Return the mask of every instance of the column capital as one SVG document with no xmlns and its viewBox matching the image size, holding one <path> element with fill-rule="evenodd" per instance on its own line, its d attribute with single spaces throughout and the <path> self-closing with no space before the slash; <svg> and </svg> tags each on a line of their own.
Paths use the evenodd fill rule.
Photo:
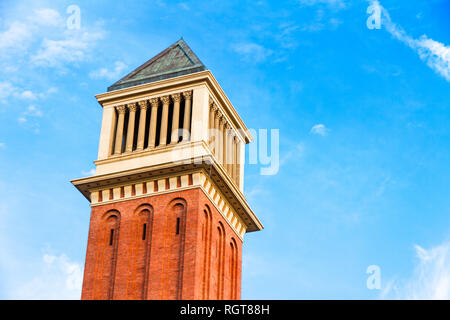
<svg viewBox="0 0 450 320">
<path fill-rule="evenodd" d="M 172 98 L 174 102 L 180 102 L 181 100 L 181 93 L 174 93 L 176 94 L 172 94 L 171 97 Z"/>
<path fill-rule="evenodd" d="M 141 109 L 145 109 L 145 111 L 148 107 L 147 100 L 141 100 L 143 101 L 139 101 L 138 104 Z"/>
<path fill-rule="evenodd" d="M 169 104 L 170 102 L 170 97 L 168 94 L 167 96 L 162 96 L 161 98 L 161 102 L 162 100 L 163 104 Z"/>
<path fill-rule="evenodd" d="M 211 99 L 209 101 L 209 105 L 211 111 L 212 109 L 213 113 L 217 108 L 217 106 L 216 106 L 214 101 Z"/>
<path fill-rule="evenodd" d="M 127 104 L 128 108 L 131 112 L 136 112 L 137 110 L 137 104 L 133 102 L 134 103 L 129 103 Z"/>
<path fill-rule="evenodd" d="M 192 96 L 192 91 L 185 91 L 184 93 L 183 91 L 183 95 L 186 100 L 190 100 Z"/>
<path fill-rule="evenodd" d="M 159 98 L 152 98 L 151 97 L 150 102 L 152 106 L 153 107 L 157 107 L 159 102 Z"/>
<path fill-rule="evenodd" d="M 119 114 L 124 114 L 126 112 L 126 108 L 125 105 L 120 105 L 116 107 Z"/>
<path fill-rule="evenodd" d="M 226 119 L 222 113 L 219 117 L 219 122 L 221 126 L 222 124 L 225 125 L 227 123 Z"/>
</svg>

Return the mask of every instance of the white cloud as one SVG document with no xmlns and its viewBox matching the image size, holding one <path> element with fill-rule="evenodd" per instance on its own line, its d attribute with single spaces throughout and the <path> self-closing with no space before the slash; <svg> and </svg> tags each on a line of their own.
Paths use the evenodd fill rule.
<svg viewBox="0 0 450 320">
<path fill-rule="evenodd" d="M 233 46 L 234 51 L 241 55 L 247 60 L 251 61 L 260 62 L 264 61 L 269 56 L 273 54 L 272 50 L 264 48 L 264 47 L 258 44 L 254 43 L 240 43 Z"/>
<path fill-rule="evenodd" d="M 89 54 L 89 48 L 98 40 L 103 37 L 100 32 L 94 32 L 92 33 L 88 32 L 76 33 L 66 32 L 66 36 L 62 39 L 58 40 L 45 39 L 43 40 L 40 48 L 37 53 L 31 56 L 32 63 L 38 66 L 57 67 L 62 67 L 67 63 L 73 63 L 83 61 L 87 59 Z"/>
<path fill-rule="evenodd" d="M 22 112 L 20 116 L 18 118 L 18 122 L 22 124 L 28 123 L 29 118 L 37 118 L 42 117 L 43 114 L 41 110 L 39 110 L 36 106 L 32 105 L 30 105 L 26 110 Z M 38 125 L 35 121 L 30 124 L 36 133 L 38 133 L 39 129 L 38 128 L 37 129 Z"/>
<path fill-rule="evenodd" d="M 32 100 L 36 99 L 36 95 L 31 91 L 29 90 L 25 90 L 27 91 L 22 92 L 20 95 L 21 98 L 25 99 Z"/>
<path fill-rule="evenodd" d="M 428 250 L 416 245 L 414 246 L 418 261 L 413 273 L 412 277 L 406 280 L 390 280 L 381 294 L 381 298 L 385 298 L 390 299 L 394 298 L 401 299 L 430 299 L 434 300 L 441 299 L 450 300 L 450 242 L 445 242 Z"/>
<path fill-rule="evenodd" d="M 127 65 L 124 63 L 120 61 L 116 61 L 114 64 L 114 68 L 113 70 L 109 70 L 106 68 L 101 68 L 97 70 L 90 72 L 89 77 L 95 79 L 102 79 L 102 78 L 110 80 L 118 80 L 119 76 L 121 76 L 123 71 L 127 69 Z"/>
<path fill-rule="evenodd" d="M 425 62 L 429 67 L 442 76 L 448 81 L 450 81 L 450 46 L 446 46 L 446 45 L 429 38 L 425 35 L 422 35 L 419 39 L 415 39 L 408 35 L 401 27 L 394 23 L 393 23 L 387 10 L 380 5 L 379 1 L 371 1 L 371 5 L 380 9 L 382 13 L 382 25 L 384 25 L 386 29 L 392 36 L 401 41 L 417 52 L 421 60 Z"/>
<path fill-rule="evenodd" d="M 11 83 L 8 81 L 4 81 L 0 82 L 0 100 L 2 100 L 6 99 L 10 97 L 13 97 L 25 100 L 35 100 L 38 96 L 41 98 L 45 97 L 45 94 L 43 93 L 37 95 L 33 91 L 29 90 L 24 90 L 20 88 L 15 86 Z M 52 93 L 49 88 L 49 90 L 47 93 Z"/>
<path fill-rule="evenodd" d="M 15 88 L 14 87 L 10 82 L 6 81 L 2 81 L 1 83 L 0 81 L 0 99 L 5 99 L 7 98 L 15 92 Z"/>
<path fill-rule="evenodd" d="M 79 30 L 68 30 L 63 16 L 56 10 L 49 8 L 42 8 L 32 11 L 27 15 L 18 17 L 14 20 L 4 22 L 7 27 L 4 31 L 0 31 L 0 48 L 5 49 L 5 53 L 0 56 L 0 61 L 11 70 L 16 70 L 23 65 L 13 67 L 19 57 L 30 62 L 32 66 L 56 67 L 61 68 L 67 63 L 73 63 L 88 60 L 91 50 L 99 39 L 103 37 L 103 31 L 88 30 L 85 26 Z"/>
<path fill-rule="evenodd" d="M 32 15 L 30 19 L 36 23 L 38 24 L 50 26 L 55 26 L 64 24 L 64 21 L 59 12 L 53 9 L 48 8 L 44 8 L 42 9 L 38 9 L 34 11 L 34 15 Z"/>
<path fill-rule="evenodd" d="M 325 125 L 321 124 L 316 124 L 311 128 L 310 133 L 319 135 L 324 136 L 326 136 L 328 134 L 329 130 Z"/>
<path fill-rule="evenodd" d="M 0 33 L 0 48 L 4 49 L 7 48 L 16 48 L 20 49 L 26 47 L 28 41 L 32 39 L 32 33 L 27 25 L 23 22 L 15 21 L 10 25 L 8 29 Z"/>
<path fill-rule="evenodd" d="M 0 142 L 0 148 L 4 148 L 6 146 L 4 142 Z"/>
<path fill-rule="evenodd" d="M 30 280 L 14 289 L 10 295 L 10 299 L 45 299 L 68 300 L 80 299 L 83 274 L 83 269 L 80 263 L 71 261 L 67 256 L 63 254 L 59 256 L 49 254 L 45 254 L 40 264 L 37 268 L 38 272 Z"/>
<path fill-rule="evenodd" d="M 29 16 L 20 18 L 16 21 L 11 22 L 8 29 L 0 33 L 0 48 L 7 49 L 26 49 L 34 41 L 42 26 L 49 26 L 53 27 L 58 26 L 62 26 L 64 22 L 58 11 L 48 8 L 34 10 Z"/>
<path fill-rule="evenodd" d="M 42 116 L 42 112 L 33 105 L 30 105 L 27 109 L 23 114 L 29 116 L 37 117 L 41 117 Z"/>
</svg>

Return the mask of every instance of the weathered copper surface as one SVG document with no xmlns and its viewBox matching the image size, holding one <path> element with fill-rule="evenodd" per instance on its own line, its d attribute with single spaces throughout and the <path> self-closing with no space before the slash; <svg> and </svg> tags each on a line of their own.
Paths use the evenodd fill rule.
<svg viewBox="0 0 450 320">
<path fill-rule="evenodd" d="M 108 91 L 111 91 L 156 81 L 205 70 L 207 69 L 182 38 L 175 43 L 145 63 L 118 81 L 108 88 Z"/>
</svg>

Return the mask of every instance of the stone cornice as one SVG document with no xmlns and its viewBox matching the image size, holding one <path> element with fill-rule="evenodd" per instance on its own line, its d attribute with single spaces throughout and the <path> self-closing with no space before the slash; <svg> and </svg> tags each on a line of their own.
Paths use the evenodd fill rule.
<svg viewBox="0 0 450 320">
<path fill-rule="evenodd" d="M 245 197 L 232 180 L 225 172 L 222 166 L 217 164 L 211 156 L 206 156 L 201 159 L 192 159 L 191 163 L 179 162 L 181 163 L 171 163 L 147 167 L 109 174 L 101 175 L 78 179 L 72 181 L 75 187 L 91 202 L 91 190 L 97 190 L 101 188 L 109 188 L 128 182 L 139 181 L 143 179 L 152 179 L 162 177 L 169 175 L 184 174 L 190 171 L 197 171 L 201 169 L 214 183 L 237 213 L 242 219 L 247 227 L 247 232 L 257 231 L 263 229 L 262 225 L 247 203 Z"/>
</svg>

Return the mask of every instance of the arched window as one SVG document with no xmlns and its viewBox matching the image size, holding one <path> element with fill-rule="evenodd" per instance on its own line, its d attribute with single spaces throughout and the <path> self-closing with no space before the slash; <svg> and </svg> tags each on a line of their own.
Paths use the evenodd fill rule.
<svg viewBox="0 0 450 320">
<path fill-rule="evenodd" d="M 225 230 L 223 225 L 220 221 L 217 227 L 216 257 L 217 261 L 216 272 L 217 270 L 217 299 L 223 299 L 224 287 L 224 271 L 225 249 Z"/>
<path fill-rule="evenodd" d="M 202 283 L 202 300 L 209 299 L 210 285 L 210 279 L 211 257 L 211 226 L 212 228 L 211 219 L 212 221 L 210 208 L 206 204 L 202 216 L 202 226 L 201 224 L 202 232 L 202 248 L 203 259 L 202 268 L 203 272 Z"/>
<path fill-rule="evenodd" d="M 120 213 L 116 210 L 110 210 L 103 215 L 99 224 L 100 229 L 98 233 L 100 237 L 96 245 L 96 261 L 95 270 L 100 270 L 95 275 L 93 290 L 93 299 L 112 299 L 114 294 L 115 274 L 117 259 L 117 255 L 119 239 L 120 223 Z"/>
<path fill-rule="evenodd" d="M 129 249 L 128 259 L 130 259 L 128 276 L 127 297 L 135 299 L 146 299 L 147 295 L 149 268 L 151 249 L 151 240 L 153 225 L 153 207 L 148 204 L 143 204 L 136 209 L 132 218 L 132 234 L 134 235 L 133 244 Z"/>
<path fill-rule="evenodd" d="M 162 268 L 162 282 L 161 299 L 181 299 L 182 291 L 182 276 L 184 256 L 185 238 L 185 224 L 187 207 L 185 199 L 175 198 L 167 207 L 165 216 L 164 249 L 164 255 L 161 268 Z"/>
</svg>

